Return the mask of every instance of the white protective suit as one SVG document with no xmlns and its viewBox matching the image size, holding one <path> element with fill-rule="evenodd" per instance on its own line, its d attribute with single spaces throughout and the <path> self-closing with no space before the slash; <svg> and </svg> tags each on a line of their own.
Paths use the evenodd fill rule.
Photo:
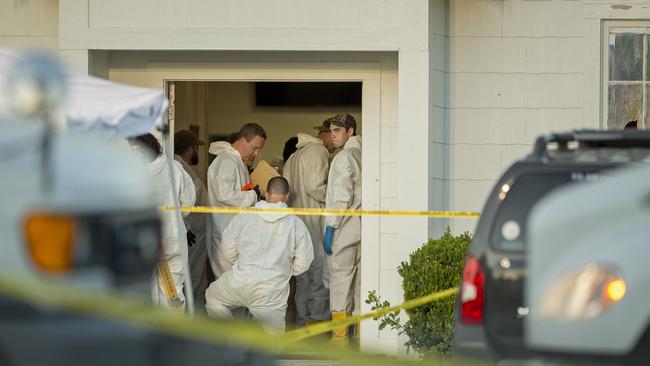
<svg viewBox="0 0 650 366">
<path fill-rule="evenodd" d="M 206 308 L 209 316 L 225 318 L 232 317 L 230 309 L 239 306 L 246 306 L 254 318 L 261 322 L 265 329 L 272 334 L 283 333 L 285 326 L 285 317 L 289 292 L 289 281 L 292 275 L 297 275 L 307 271 L 314 256 L 309 232 L 303 222 L 294 215 L 269 213 L 241 214 L 235 216 L 223 234 L 222 251 L 228 262 L 232 264 L 232 268 L 224 273 L 219 279 L 211 284 L 206 292 Z M 287 208 L 286 204 L 282 202 L 272 204 L 260 200 L 254 207 L 259 208 Z"/>
<path fill-rule="evenodd" d="M 301 208 L 324 208 L 329 164 L 329 153 L 321 139 L 306 134 L 298 133 L 297 151 L 292 154 L 284 166 L 283 173 L 289 183 L 291 191 L 289 201 L 290 207 Z M 296 321 L 298 325 L 305 325 L 307 320 L 329 320 L 330 316 L 329 303 L 329 291 L 323 283 L 324 271 L 325 253 L 322 246 L 323 234 L 323 223 L 322 216 L 299 216 L 308 228 L 310 233 L 314 251 L 314 259 L 308 271 L 297 277 L 295 300 L 297 317 Z"/>
<path fill-rule="evenodd" d="M 172 161 L 172 169 L 175 191 L 172 188 L 172 183 L 170 179 L 168 158 L 163 154 L 151 162 L 148 166 L 158 185 L 158 192 L 159 202 L 164 206 L 175 206 L 175 200 L 182 207 L 192 207 L 195 202 L 195 188 L 191 178 L 177 161 Z M 161 212 L 162 226 L 162 245 L 175 285 L 178 296 L 184 303 L 183 287 L 185 276 L 185 264 L 188 260 L 188 250 L 186 238 L 186 229 L 183 220 L 173 211 Z M 152 292 L 153 302 L 163 306 L 169 306 L 161 281 L 156 271 L 154 278 Z"/>
<path fill-rule="evenodd" d="M 361 220 L 360 216 L 325 216 L 324 221 L 326 226 L 330 226 L 335 228 L 332 244 L 332 256 L 327 256 L 330 272 L 330 308 L 332 312 L 338 312 L 345 311 L 349 314 L 358 314 L 360 307 L 360 260 Z M 361 136 L 352 136 L 348 140 L 341 151 L 334 158 L 330 167 L 326 198 L 326 209 L 361 209 Z"/>
<path fill-rule="evenodd" d="M 247 169 L 238 151 L 233 148 L 229 143 L 222 141 L 210 145 L 209 152 L 218 156 L 210 165 L 207 172 L 208 184 L 208 200 L 211 207 L 252 207 L 257 201 L 257 194 L 253 191 L 242 191 L 242 187 L 250 182 L 250 177 Z M 224 258 L 220 251 L 220 247 L 223 232 L 233 218 L 234 214 L 219 214 L 211 213 L 208 225 L 208 255 L 213 272 L 217 278 L 223 273 L 230 268 L 230 264 Z"/>
<path fill-rule="evenodd" d="M 207 268 L 208 255 L 207 257 L 206 230 L 208 215 L 201 213 L 189 213 L 184 219 L 187 230 L 192 232 L 195 236 L 195 243 L 189 247 L 188 252 L 190 272 L 192 280 L 193 292 L 195 300 L 195 309 L 204 309 L 205 290 L 209 287 Z M 195 206 L 208 206 L 208 193 L 207 188 L 194 169 L 181 157 L 176 155 L 175 160 L 181 165 L 183 169 L 191 178 L 196 190 L 196 195 Z"/>
</svg>

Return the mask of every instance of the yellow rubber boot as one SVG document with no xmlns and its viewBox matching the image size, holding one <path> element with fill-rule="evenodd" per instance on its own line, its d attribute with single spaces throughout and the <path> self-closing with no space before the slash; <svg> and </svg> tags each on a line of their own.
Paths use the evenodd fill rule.
<svg viewBox="0 0 650 366">
<path fill-rule="evenodd" d="M 335 345 L 344 346 L 348 345 L 348 326 L 343 326 L 345 327 L 340 327 L 332 330 L 332 336 L 330 342 Z M 344 310 L 339 312 L 332 312 L 332 321 L 343 320 L 347 318 L 347 314 Z"/>
</svg>

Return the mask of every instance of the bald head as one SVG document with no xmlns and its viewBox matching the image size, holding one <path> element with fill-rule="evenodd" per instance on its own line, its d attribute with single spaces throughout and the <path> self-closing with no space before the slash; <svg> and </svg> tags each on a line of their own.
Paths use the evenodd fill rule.
<svg viewBox="0 0 650 366">
<path fill-rule="evenodd" d="M 270 179 L 267 185 L 266 194 L 266 201 L 270 203 L 282 202 L 286 202 L 288 198 L 289 194 L 289 186 L 288 182 L 284 177 L 278 176 Z"/>
<path fill-rule="evenodd" d="M 289 185 L 287 180 L 284 177 L 278 176 L 270 179 L 267 186 L 267 193 L 278 194 L 283 195 L 289 193 Z"/>
</svg>

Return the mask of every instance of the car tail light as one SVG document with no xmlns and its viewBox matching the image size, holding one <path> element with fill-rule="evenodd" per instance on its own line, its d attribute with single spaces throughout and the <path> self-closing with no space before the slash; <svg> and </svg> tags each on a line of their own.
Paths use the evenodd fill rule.
<svg viewBox="0 0 650 366">
<path fill-rule="evenodd" d="M 52 273 L 59 273 L 66 272 L 72 266 L 73 256 L 73 244 L 76 232 L 76 221 L 71 217 L 60 215 L 53 215 L 45 213 L 37 213 L 27 217 L 24 225 L 26 243 L 33 262 L 42 270 Z"/>
<path fill-rule="evenodd" d="M 467 257 L 463 273 L 463 278 L 461 286 L 460 299 L 460 322 L 467 324 L 481 324 L 483 320 L 484 306 L 484 293 L 485 277 L 479 261 L 475 258 L 471 257 Z"/>
<path fill-rule="evenodd" d="M 117 211 L 77 214 L 58 212 L 39 211 L 28 214 L 24 220 L 24 237 L 28 255 L 36 268 L 50 275 L 72 274 L 72 272 L 87 269 L 98 269 L 107 270 L 107 274 L 111 275 L 115 285 L 138 283 L 144 279 L 149 279 L 159 259 L 159 250 L 161 246 L 161 223 L 158 210 L 153 208 L 140 211 Z"/>
</svg>

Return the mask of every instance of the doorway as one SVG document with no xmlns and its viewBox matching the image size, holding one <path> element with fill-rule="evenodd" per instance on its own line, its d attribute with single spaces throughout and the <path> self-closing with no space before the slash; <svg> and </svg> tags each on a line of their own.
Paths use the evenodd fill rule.
<svg viewBox="0 0 650 366">
<path fill-rule="evenodd" d="M 259 82 L 263 81 L 284 82 L 320 82 L 343 81 L 360 82 L 362 88 L 361 105 L 358 120 L 363 121 L 362 144 L 362 208 L 370 210 L 380 210 L 381 134 L 382 110 L 389 114 L 398 103 L 390 96 L 396 86 L 388 72 L 384 77 L 381 62 L 257 62 L 249 59 L 244 62 L 178 62 L 163 61 L 146 63 L 146 86 L 156 88 L 164 88 L 168 81 L 180 81 Z M 361 260 L 361 293 L 364 294 L 371 290 L 380 288 L 380 275 L 381 271 L 379 254 L 380 232 L 379 218 L 375 216 L 362 216 L 361 250 L 364 254 Z M 366 322 L 361 324 L 361 343 L 371 345 L 378 340 L 378 330 L 375 322 Z M 384 99 L 382 86 L 385 81 L 389 90 L 386 95 L 390 102 L 382 105 Z M 370 306 L 362 303 L 362 312 L 370 311 Z M 175 122 L 170 128 L 176 131 Z M 201 139 L 208 139 L 206 134 Z M 195 92 L 200 95 L 201 90 Z"/>
<path fill-rule="evenodd" d="M 265 146 L 256 162 L 264 160 L 280 171 L 284 163 L 283 152 L 286 141 L 300 133 L 317 135 L 316 127 L 326 119 L 338 113 L 346 112 L 352 114 L 357 122 L 358 134 L 362 136 L 362 83 L 357 81 L 335 82 L 292 82 L 240 81 L 208 81 L 174 80 L 167 82 L 167 91 L 173 89 L 173 102 L 174 106 L 173 131 L 190 130 L 207 143 L 199 150 L 199 163 L 195 168 L 200 177 L 205 181 L 207 169 L 214 156 L 209 154 L 209 143 L 226 140 L 244 124 L 250 122 L 258 123 L 264 128 L 268 136 Z"/>
</svg>

